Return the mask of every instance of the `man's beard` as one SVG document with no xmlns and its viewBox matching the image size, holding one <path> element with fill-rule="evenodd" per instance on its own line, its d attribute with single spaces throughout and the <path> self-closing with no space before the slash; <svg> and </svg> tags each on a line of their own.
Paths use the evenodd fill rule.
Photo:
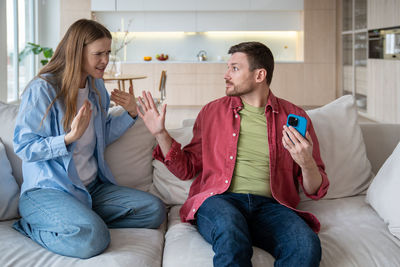
<svg viewBox="0 0 400 267">
<path fill-rule="evenodd" d="M 233 90 L 231 86 L 228 91 L 228 89 L 226 89 L 226 95 L 229 96 L 241 96 L 245 94 L 249 93 L 254 90 L 250 87 L 245 88 L 241 87 L 240 88 L 232 83 L 228 82 L 226 82 L 226 85 L 230 85 L 233 86 Z"/>
</svg>

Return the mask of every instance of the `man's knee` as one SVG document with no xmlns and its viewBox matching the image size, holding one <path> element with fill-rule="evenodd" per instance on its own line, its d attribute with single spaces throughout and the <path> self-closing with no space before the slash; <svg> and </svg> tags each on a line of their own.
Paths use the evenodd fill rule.
<svg viewBox="0 0 400 267">
<path fill-rule="evenodd" d="M 311 231 L 305 231 L 300 233 L 292 239 L 286 244 L 282 247 L 283 251 L 281 251 L 281 256 L 285 257 L 289 257 L 298 262 L 299 266 L 318 266 L 321 259 L 321 247 L 320 240 L 317 234 L 310 230 Z"/>
</svg>

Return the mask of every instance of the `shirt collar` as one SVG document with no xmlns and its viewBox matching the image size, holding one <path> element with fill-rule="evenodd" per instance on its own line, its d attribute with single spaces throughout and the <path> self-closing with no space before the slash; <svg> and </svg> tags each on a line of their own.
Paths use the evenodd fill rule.
<svg viewBox="0 0 400 267">
<path fill-rule="evenodd" d="M 277 98 L 272 92 L 270 88 L 267 102 L 267 106 L 266 104 L 265 112 L 267 112 L 267 108 L 270 107 L 274 113 L 278 113 L 278 103 Z M 241 98 L 238 96 L 235 96 L 231 97 L 231 105 L 232 109 L 236 110 L 240 110 L 243 108 L 243 104 Z"/>
</svg>

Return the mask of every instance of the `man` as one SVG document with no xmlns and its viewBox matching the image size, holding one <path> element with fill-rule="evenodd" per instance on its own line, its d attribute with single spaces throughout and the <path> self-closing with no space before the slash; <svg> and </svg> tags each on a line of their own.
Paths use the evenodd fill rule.
<svg viewBox="0 0 400 267">
<path fill-rule="evenodd" d="M 213 266 L 251 266 L 252 246 L 260 247 L 275 256 L 275 266 L 318 266 L 321 258 L 321 246 L 317 235 L 320 225 L 316 217 L 307 212 L 295 210 L 299 201 L 298 186 L 301 185 L 306 195 L 312 199 L 319 199 L 325 195 L 329 184 L 320 155 L 318 142 L 310 119 L 302 109 L 284 100 L 275 97 L 269 88 L 272 78 L 274 66 L 273 56 L 269 48 L 259 42 L 246 42 L 231 47 L 229 51 L 231 55 L 224 78 L 226 82 L 226 96 L 211 102 L 202 108 L 193 127 L 193 138 L 190 143 L 182 149 L 179 143 L 171 138 L 164 126 L 166 110 L 165 104 L 160 113 L 156 109 L 150 93 L 143 92 L 143 97 L 139 99 L 144 111 L 138 113 L 152 134 L 156 137 L 158 144 L 153 154 L 155 158 L 161 161 L 178 177 L 183 180 L 190 179 L 199 174 L 192 184 L 188 198 L 180 211 L 182 221 L 196 224 L 200 233 L 212 246 L 215 253 Z M 287 116 L 292 113 L 307 118 L 308 124 L 305 138 L 292 127 L 286 127 Z"/>
</svg>

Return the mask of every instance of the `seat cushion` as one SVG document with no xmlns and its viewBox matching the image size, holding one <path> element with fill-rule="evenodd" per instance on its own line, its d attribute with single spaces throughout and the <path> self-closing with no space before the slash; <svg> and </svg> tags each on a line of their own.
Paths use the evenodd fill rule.
<svg viewBox="0 0 400 267">
<path fill-rule="evenodd" d="M 400 266 L 400 242 L 388 230 L 385 224 L 371 207 L 365 201 L 365 194 L 353 197 L 338 199 L 302 202 L 299 208 L 314 213 L 321 221 L 321 231 L 319 235 L 322 247 L 322 254 L 321 267 L 352 267 L 357 266 L 361 267 L 368 266 Z M 187 223 L 181 223 L 179 217 L 180 206 L 175 206 L 170 209 L 168 228 L 165 238 L 165 244 L 163 260 L 163 267 L 179 267 L 190 266 L 213 267 L 212 259 L 213 255 L 212 247 L 200 235 L 195 226 Z M 252 261 L 254 267 L 260 267 L 273 266 L 274 258 L 269 254 L 255 246 Z"/>
<path fill-rule="evenodd" d="M 131 228 L 125 229 L 111 229 L 111 242 L 109 247 L 101 254 L 92 258 L 83 260 L 75 258 L 67 257 L 58 255 L 49 251 L 23 235 L 11 228 L 13 221 L 0 222 L 0 266 L 4 266 L 23 267 L 27 266 L 34 267 L 59 266 L 67 267 L 70 266 L 85 266 L 89 267 L 110 266 L 125 266 L 129 267 L 133 266 L 160 267 L 161 265 L 164 242 L 164 226 L 157 230 L 149 229 L 135 229 Z"/>
</svg>

